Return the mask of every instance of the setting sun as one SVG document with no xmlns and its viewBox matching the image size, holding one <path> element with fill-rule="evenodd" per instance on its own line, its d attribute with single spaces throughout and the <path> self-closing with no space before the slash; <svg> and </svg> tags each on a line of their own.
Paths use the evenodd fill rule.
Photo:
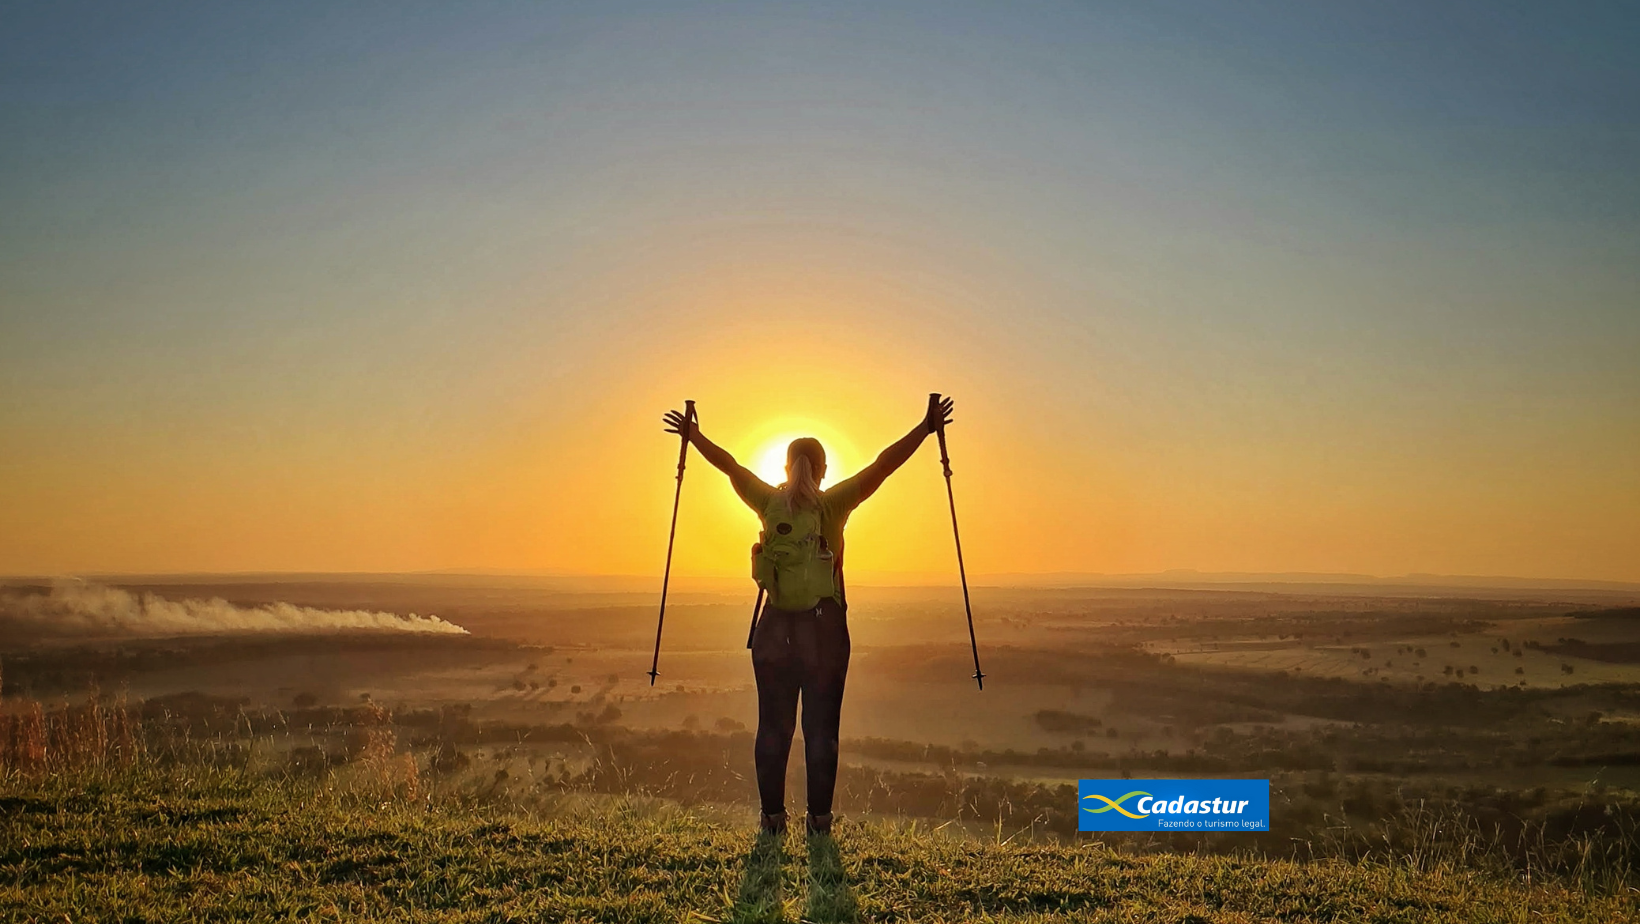
<svg viewBox="0 0 1640 924">
<path fill-rule="evenodd" d="M 785 459 L 787 446 L 796 436 L 782 436 L 769 442 L 758 451 L 754 464 L 750 466 L 756 475 L 770 484 L 779 486 L 785 479 Z"/>
<path fill-rule="evenodd" d="M 819 440 L 825 449 L 827 458 L 827 473 L 821 481 L 822 487 L 828 487 L 854 473 L 863 462 L 851 441 L 841 436 L 831 427 L 811 421 L 788 421 L 779 422 L 777 433 L 757 440 L 757 448 L 747 461 L 747 466 L 760 478 L 772 485 L 779 485 L 786 480 L 785 468 L 787 447 L 793 440 L 810 435 Z"/>
</svg>

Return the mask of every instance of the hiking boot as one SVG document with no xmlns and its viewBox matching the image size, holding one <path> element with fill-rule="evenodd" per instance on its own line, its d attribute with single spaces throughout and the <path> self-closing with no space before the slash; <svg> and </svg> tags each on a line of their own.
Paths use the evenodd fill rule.
<svg viewBox="0 0 1640 924">
<path fill-rule="evenodd" d="M 833 814 L 829 813 L 819 815 L 811 813 L 807 815 L 806 827 L 808 835 L 830 835 L 832 830 Z"/>
<path fill-rule="evenodd" d="M 784 834 L 787 828 L 787 812 L 781 812 L 773 814 L 760 813 L 760 833 L 774 835 Z"/>
</svg>

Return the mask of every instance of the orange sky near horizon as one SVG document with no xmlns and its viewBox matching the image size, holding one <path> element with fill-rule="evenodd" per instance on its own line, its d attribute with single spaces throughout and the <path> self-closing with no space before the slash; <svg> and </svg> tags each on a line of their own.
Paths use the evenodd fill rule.
<svg viewBox="0 0 1640 924">
<path fill-rule="evenodd" d="M 1099 386 L 1055 368 L 1031 368 L 1029 354 L 1003 340 L 964 337 L 960 311 L 902 304 L 896 313 L 925 321 L 881 324 L 884 292 L 822 291 L 784 302 L 794 314 L 823 318 L 827 336 L 855 346 L 814 362 L 817 387 L 799 387 L 771 368 L 762 305 L 765 280 L 738 285 L 719 282 L 688 298 L 671 289 L 676 308 L 649 330 L 596 341 L 478 420 L 431 417 L 358 431 L 359 419 L 305 420 L 281 433 L 263 423 L 181 421 L 98 434 L 105 457 L 59 455 L 7 479 L 10 529 L 0 541 L 0 561 L 8 573 L 503 570 L 659 575 L 672 492 L 677 439 L 661 431 L 660 412 L 694 397 L 706 432 L 747 464 L 764 469 L 790 435 L 817 435 L 832 453 L 831 482 L 854 472 L 918 421 L 931 386 L 955 396 L 957 419 L 949 434 L 967 560 L 974 574 L 1076 572 L 1143 573 L 1167 570 L 1484 574 L 1640 580 L 1631 521 L 1598 513 L 1634 502 L 1620 491 L 1622 471 L 1553 450 L 1511 468 L 1483 459 L 1498 443 L 1407 445 L 1392 428 L 1346 425 L 1322 415 L 1243 433 L 1175 408 L 1176 430 L 1120 401 L 1075 411 L 1074 397 Z M 860 582 L 949 578 L 955 562 L 933 438 L 850 522 L 848 564 Z M 739 576 L 758 525 L 722 477 L 692 451 L 681 506 L 675 574 Z"/>
</svg>

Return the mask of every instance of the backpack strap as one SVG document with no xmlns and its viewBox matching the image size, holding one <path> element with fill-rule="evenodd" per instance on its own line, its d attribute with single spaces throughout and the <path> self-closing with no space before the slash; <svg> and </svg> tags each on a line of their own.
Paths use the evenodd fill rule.
<svg viewBox="0 0 1640 924">
<path fill-rule="evenodd" d="M 761 586 L 759 586 L 756 600 L 753 609 L 746 647 L 748 650 L 752 649 L 759 618 L 763 603 L 765 591 Z"/>
</svg>

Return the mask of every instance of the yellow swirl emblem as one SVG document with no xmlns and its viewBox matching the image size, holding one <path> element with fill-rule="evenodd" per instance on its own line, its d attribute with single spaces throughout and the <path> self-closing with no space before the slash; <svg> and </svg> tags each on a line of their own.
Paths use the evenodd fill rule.
<svg viewBox="0 0 1640 924">
<path fill-rule="evenodd" d="M 1084 811 L 1094 814 L 1107 812 L 1113 809 L 1130 818 L 1139 819 L 1148 817 L 1148 813 L 1144 814 L 1135 814 L 1122 807 L 1122 803 L 1133 797 L 1151 795 L 1142 791 L 1134 791 L 1122 796 L 1114 801 L 1102 795 L 1092 794 L 1083 797 L 1083 800 L 1098 800 L 1105 803 L 1104 807 L 1098 808 L 1092 808 L 1084 807 Z"/>
</svg>

